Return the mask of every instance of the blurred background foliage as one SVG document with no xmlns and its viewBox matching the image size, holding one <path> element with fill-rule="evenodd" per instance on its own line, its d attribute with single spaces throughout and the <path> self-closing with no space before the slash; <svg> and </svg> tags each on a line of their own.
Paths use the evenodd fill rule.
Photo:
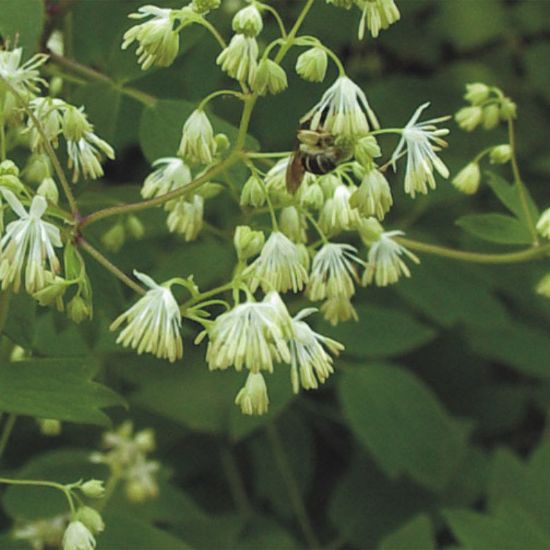
<svg viewBox="0 0 550 550">
<path fill-rule="evenodd" d="M 425 256 L 410 278 L 389 289 L 361 289 L 356 300 L 361 321 L 330 328 L 320 320 L 317 327 L 346 343 L 346 353 L 336 363 L 336 374 L 319 390 L 292 397 L 286 370 L 281 368 L 268 380 L 272 406 L 267 417 L 248 419 L 231 403 L 243 377 L 233 372 L 209 373 L 203 359 L 205 349 L 192 346 L 195 327 L 185 327 L 185 358 L 174 366 L 118 348 L 106 327 L 135 297 L 90 259 L 87 266 L 94 286 L 95 320 L 76 326 L 22 295 L 14 296 L 6 330 L 8 339 L 33 353 L 30 362 L 0 366 L 0 410 L 22 413 L 1 464 L 3 473 L 71 481 L 105 472 L 87 463 L 86 454 L 98 445 L 102 429 L 129 417 L 138 428 L 155 427 L 162 470 L 161 490 L 157 499 L 136 506 L 116 494 L 105 511 L 106 532 L 97 539 L 100 549 L 259 548 L 304 548 L 317 543 L 325 548 L 403 548 L 534 549 L 550 547 L 550 433 L 547 422 L 550 400 L 550 302 L 534 294 L 533 286 L 548 269 L 548 262 L 506 266 L 480 266 Z M 518 146 L 523 177 L 541 209 L 550 205 L 548 137 L 550 94 L 550 3 L 545 0 L 401 0 L 402 19 L 376 39 L 357 40 L 358 10 L 338 10 L 319 0 L 303 28 L 337 51 L 386 126 L 402 126 L 417 106 L 429 99 L 433 116 L 457 112 L 466 82 L 481 81 L 500 87 L 518 103 Z M 170 69 L 141 72 L 132 51 L 120 51 L 122 33 L 130 26 L 127 15 L 143 3 L 132 0 L 80 0 L 43 3 L 39 0 L 2 0 L 0 14 L 0 31 L 6 38 L 18 31 L 27 56 L 44 45 L 44 37 L 56 27 L 65 33 L 65 55 L 97 73 L 50 63 L 50 76 L 63 75 L 66 100 L 84 105 L 99 134 L 117 147 L 117 160 L 107 166 L 105 180 L 78 187 L 79 202 L 87 212 L 120 200 L 138 200 L 140 186 L 155 158 L 175 154 L 182 124 L 198 100 L 229 83 L 215 65 L 218 45 L 199 28 L 184 32 L 179 59 Z M 222 195 L 207 205 L 208 226 L 195 244 L 166 234 L 163 213 L 154 209 L 139 215 L 146 227 L 145 239 L 130 241 L 110 257 L 127 272 L 137 268 L 159 279 L 192 274 L 203 289 L 228 279 L 235 261 L 230 235 L 240 210 Z M 448 182 L 440 182 L 436 191 L 413 200 L 401 193 L 401 173 L 392 179 L 396 205 L 384 223 L 421 240 L 469 250 L 502 251 L 511 247 L 478 240 L 454 224 L 457 217 L 478 212 L 503 211 L 486 181 L 474 197 L 460 196 Z M 265 151 L 290 149 L 299 119 L 326 87 L 300 81 L 293 73 L 294 54 L 283 62 L 289 76 L 289 90 L 258 102 L 250 132 Z M 63 505 L 39 490 L 10 489 L 2 493 L 0 548 L 18 547 L 7 534 L 13 519 L 53 516 Z M 449 148 L 442 156 L 454 174 L 485 146 L 506 141 L 504 129 L 465 134 L 452 121 Z M 58 437 L 41 436 L 32 416 L 62 419 L 64 428 Z M 229 37 L 231 15 L 240 2 L 227 0 L 211 20 Z M 214 113 L 231 125 L 239 121 L 238 105 L 230 99 L 216 102 Z M 291 24 L 302 2 L 293 0 L 271 2 Z M 90 230 L 97 243 L 113 222 L 109 219 Z M 241 185 L 245 174 L 237 168 L 226 179 Z M 275 37 L 276 30 L 268 16 L 263 38 Z M 396 143 L 390 138 L 382 144 L 388 152 Z M 510 181 L 506 166 L 497 172 Z M 32 406 L 21 404 L 23 393 Z"/>
</svg>

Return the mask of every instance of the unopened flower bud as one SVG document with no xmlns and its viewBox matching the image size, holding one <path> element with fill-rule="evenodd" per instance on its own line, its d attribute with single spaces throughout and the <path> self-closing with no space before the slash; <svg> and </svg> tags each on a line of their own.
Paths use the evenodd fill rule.
<svg viewBox="0 0 550 550">
<path fill-rule="evenodd" d="M 256 208 L 260 207 L 264 204 L 266 199 L 264 187 L 263 187 L 261 182 L 256 175 L 251 175 L 245 183 L 241 192 L 240 203 L 243 206 L 252 206 Z"/>
<path fill-rule="evenodd" d="M 501 99 L 500 111 L 500 115 L 503 120 L 514 119 L 517 117 L 517 106 L 512 100 L 508 98 Z"/>
<path fill-rule="evenodd" d="M 203 15 L 207 13 L 212 10 L 218 9 L 221 4 L 221 0 L 193 0 L 191 4 L 192 9 L 197 13 Z"/>
<path fill-rule="evenodd" d="M 47 200 L 55 204 L 57 204 L 59 200 L 59 191 L 55 182 L 52 177 L 46 177 L 39 186 L 37 190 L 37 194 L 44 196 Z"/>
<path fill-rule="evenodd" d="M 298 212 L 297 208 L 293 206 L 282 208 L 280 215 L 280 230 L 292 241 L 296 243 L 302 243 L 307 242 L 305 222 L 302 215 Z"/>
<path fill-rule="evenodd" d="M 246 82 L 250 84 L 254 81 L 255 75 L 257 69 L 258 45 L 255 38 L 247 37 L 242 34 L 235 34 L 226 48 L 217 57 L 216 62 L 229 76 L 238 80 Z"/>
<path fill-rule="evenodd" d="M 79 109 L 72 106 L 67 106 L 63 119 L 63 133 L 66 139 L 72 141 L 77 142 L 84 137 L 86 133 L 91 132 L 92 128 L 85 115 L 82 108 Z"/>
<path fill-rule="evenodd" d="M 0 176 L 3 175 L 19 176 L 19 169 L 13 161 L 9 160 L 5 160 L 0 163 Z"/>
<path fill-rule="evenodd" d="M 102 498 L 105 494 L 105 488 L 102 480 L 91 479 L 83 483 L 80 487 L 80 489 L 84 495 L 90 498 Z"/>
<path fill-rule="evenodd" d="M 67 283 L 63 278 L 54 275 L 49 272 L 46 272 L 46 283 L 44 287 L 37 291 L 32 295 L 35 300 L 37 300 L 40 305 L 45 306 L 49 306 L 55 304 L 59 311 L 63 311 L 63 297 L 67 288 Z"/>
<path fill-rule="evenodd" d="M 269 404 L 267 389 L 263 375 L 259 373 L 250 372 L 248 376 L 244 387 L 238 393 L 235 399 L 235 404 L 240 406 L 242 413 L 248 415 L 261 415 L 267 413 Z"/>
<path fill-rule="evenodd" d="M 97 534 L 103 531 L 105 527 L 105 525 L 101 516 L 98 511 L 88 506 L 83 506 L 78 509 L 76 514 L 77 520 L 86 526 L 92 534 Z"/>
<path fill-rule="evenodd" d="M 70 280 L 75 279 L 79 277 L 83 269 L 83 261 L 80 255 L 75 246 L 71 243 L 66 243 L 64 250 L 64 269 L 65 277 Z"/>
<path fill-rule="evenodd" d="M 490 153 L 490 162 L 493 164 L 504 164 L 510 161 L 512 154 L 512 150 L 509 144 L 503 144 L 493 147 Z"/>
<path fill-rule="evenodd" d="M 78 324 L 87 319 L 91 319 L 92 313 L 91 305 L 87 302 L 80 296 L 76 295 L 67 305 L 67 314 L 69 318 Z"/>
<path fill-rule="evenodd" d="M 536 289 L 537 294 L 541 295 L 547 298 L 550 298 L 550 273 L 547 273 L 538 283 L 536 286 L 535 291 Z"/>
<path fill-rule="evenodd" d="M 40 429 L 41 434 L 48 436 L 56 436 L 60 434 L 62 425 L 60 421 L 55 419 L 37 419 Z"/>
<path fill-rule="evenodd" d="M 236 13 L 232 21 L 232 27 L 235 32 L 250 37 L 255 37 L 263 30 L 263 22 L 261 14 L 255 4 L 252 4 L 243 8 Z"/>
<path fill-rule="evenodd" d="M 214 138 L 213 128 L 205 112 L 201 109 L 196 109 L 189 117 L 183 126 L 181 142 L 180 143 L 178 154 L 186 160 L 197 163 L 206 164 L 210 164 L 216 153 L 216 142 Z"/>
<path fill-rule="evenodd" d="M 137 216 L 133 215 L 129 215 L 126 221 L 126 228 L 130 236 L 134 239 L 138 240 L 142 239 L 145 234 L 145 229 L 143 224 Z"/>
<path fill-rule="evenodd" d="M 362 218 L 359 222 L 357 228 L 359 235 L 364 243 L 368 246 L 370 246 L 379 239 L 380 235 L 383 233 L 384 229 L 378 220 L 372 217 L 367 218 Z"/>
<path fill-rule="evenodd" d="M 262 231 L 257 231 L 253 230 L 248 226 L 237 226 L 234 235 L 234 244 L 239 260 L 244 261 L 260 253 L 265 243 L 265 237 Z"/>
<path fill-rule="evenodd" d="M 460 191 L 468 195 L 475 194 L 479 187 L 481 176 L 479 166 L 477 162 L 471 162 L 462 169 L 455 177 L 452 181 L 452 184 Z"/>
<path fill-rule="evenodd" d="M 367 136 L 360 139 L 355 146 L 354 155 L 356 160 L 364 167 L 368 167 L 372 163 L 373 159 L 381 156 L 381 150 L 375 137 L 373 136 Z"/>
<path fill-rule="evenodd" d="M 327 3 L 331 4 L 338 8 L 342 8 L 348 10 L 353 6 L 354 0 L 327 0 Z"/>
<path fill-rule="evenodd" d="M 325 199 L 323 191 L 321 187 L 318 182 L 313 182 L 305 187 L 305 189 L 300 195 L 300 204 L 306 208 L 310 208 L 314 210 L 320 210 L 324 203 Z"/>
<path fill-rule="evenodd" d="M 139 432 L 135 435 L 134 441 L 138 448 L 144 453 L 148 453 L 153 451 L 156 447 L 155 434 L 152 429 L 146 429 Z"/>
<path fill-rule="evenodd" d="M 296 73 L 306 81 L 316 82 L 320 82 L 324 80 L 326 74 L 328 61 L 326 51 L 319 47 L 312 47 L 304 52 L 298 57 L 296 65 Z"/>
<path fill-rule="evenodd" d="M 540 235 L 550 240 L 550 208 L 547 208 L 541 215 L 536 225 L 537 230 Z"/>
<path fill-rule="evenodd" d="M 18 176 L 13 175 L 9 174 L 0 175 L 0 187 L 3 188 L 8 189 L 13 192 L 17 195 L 19 195 L 23 192 L 25 188 L 23 184 L 20 180 Z"/>
<path fill-rule="evenodd" d="M 455 115 L 455 119 L 461 128 L 467 131 L 471 131 L 475 129 L 482 121 L 483 117 L 483 109 L 478 106 L 470 106 L 461 108 Z"/>
<path fill-rule="evenodd" d="M 490 87 L 485 84 L 481 83 L 471 83 L 466 85 L 466 93 L 464 96 L 465 99 L 474 105 L 478 105 L 483 102 L 487 99 L 490 93 Z"/>
<path fill-rule="evenodd" d="M 483 108 L 483 126 L 486 130 L 490 130 L 495 128 L 499 124 L 500 118 L 500 110 L 497 104 L 490 104 Z"/>
<path fill-rule="evenodd" d="M 224 151 L 228 149 L 230 145 L 230 141 L 227 135 L 223 133 L 219 133 L 214 136 L 217 151 Z"/>
<path fill-rule="evenodd" d="M 51 176 L 51 162 L 48 156 L 44 154 L 35 153 L 30 157 L 22 174 L 25 180 L 31 183 L 39 184 L 46 178 Z"/>
<path fill-rule="evenodd" d="M 126 240 L 126 230 L 122 222 L 119 222 L 114 225 L 102 235 L 101 240 L 102 243 L 108 251 L 116 252 L 120 250 L 124 244 Z"/>
<path fill-rule="evenodd" d="M 95 548 L 96 544 L 95 538 L 89 528 L 80 521 L 74 520 L 69 523 L 63 535 L 63 550 L 92 550 Z"/>
<path fill-rule="evenodd" d="M 282 67 L 270 59 L 264 59 L 259 63 L 253 83 L 253 88 L 259 95 L 274 94 L 282 92 L 288 85 L 286 74 Z"/>
</svg>

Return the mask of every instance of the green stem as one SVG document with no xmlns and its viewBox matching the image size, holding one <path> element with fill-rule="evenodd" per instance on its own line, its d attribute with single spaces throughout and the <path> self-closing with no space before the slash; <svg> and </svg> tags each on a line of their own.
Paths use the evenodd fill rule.
<svg viewBox="0 0 550 550">
<path fill-rule="evenodd" d="M 291 505 L 293 507 L 296 518 L 303 532 L 306 541 L 310 549 L 317 548 L 321 548 L 310 522 L 304 502 L 295 478 L 289 463 L 278 431 L 274 423 L 271 422 L 266 425 L 266 432 L 271 448 L 274 457 L 286 487 Z"/>
<path fill-rule="evenodd" d="M 282 20 L 279 14 L 276 9 L 269 5 L 264 3 L 260 3 L 261 7 L 266 11 L 272 14 L 276 21 L 283 39 L 286 39 L 287 35 L 286 29 Z"/>
<path fill-rule="evenodd" d="M 533 220 L 529 206 L 529 202 L 526 187 L 521 177 L 517 157 L 514 124 L 512 117 L 508 117 L 508 127 L 509 143 L 512 151 L 511 162 L 514 180 L 529 229 L 532 235 L 534 244 L 539 245 L 539 240 L 534 220 Z"/>
<path fill-rule="evenodd" d="M 115 275 L 120 280 L 135 292 L 142 295 L 145 294 L 145 290 L 141 286 L 136 283 L 129 277 L 111 262 L 89 243 L 85 239 L 81 238 L 78 242 L 78 245 L 84 250 L 106 269 Z"/>
<path fill-rule="evenodd" d="M 46 487 L 53 488 L 62 491 L 65 495 L 69 504 L 70 509 L 73 516 L 75 513 L 75 509 L 73 501 L 73 497 L 70 490 L 65 486 L 61 484 L 55 482 L 39 480 L 23 480 L 6 478 L 0 477 L 0 484 L 15 485 L 29 486 Z"/>
<path fill-rule="evenodd" d="M 2 334 L 8 317 L 9 310 L 11 298 L 11 290 L 12 289 L 8 288 L 0 292 L 0 335 Z"/>
<path fill-rule="evenodd" d="M 225 444 L 221 450 L 221 460 L 223 469 L 234 501 L 242 517 L 247 518 L 252 516 L 252 509 L 247 494 L 245 485 L 233 452 L 229 444 Z"/>
<path fill-rule="evenodd" d="M 201 18 L 194 21 L 208 30 L 216 40 L 222 49 L 225 49 L 227 46 L 227 44 L 223 38 L 215 28 L 212 24 L 205 19 Z"/>
<path fill-rule="evenodd" d="M 210 297 L 230 290 L 234 287 L 233 282 L 229 282 L 204 292 L 196 296 L 191 298 L 183 304 L 182 303 L 181 309 L 184 310 Z"/>
<path fill-rule="evenodd" d="M 306 217 L 313 226 L 319 235 L 324 245 L 329 243 L 329 241 L 327 237 L 313 216 L 305 209 L 300 209 L 301 211 Z"/>
<path fill-rule="evenodd" d="M 517 252 L 497 254 L 492 254 L 462 251 L 425 243 L 401 237 L 395 237 L 396 242 L 412 250 L 456 260 L 475 263 L 488 264 L 522 263 L 528 261 L 535 260 L 550 254 L 550 244 L 538 247 L 534 247 Z"/>
<path fill-rule="evenodd" d="M 266 158 L 264 159 L 273 158 L 283 158 L 288 156 L 293 153 L 290 151 L 286 151 L 282 152 L 272 152 L 268 153 L 256 152 L 246 152 L 245 154 L 246 158 L 259 159 Z"/>
<path fill-rule="evenodd" d="M 15 424 L 18 415 L 12 413 L 8 417 L 6 421 L 0 437 L 0 459 L 4 452 Z"/>
<path fill-rule="evenodd" d="M 79 216 L 79 212 L 77 204 L 69 184 L 62 167 L 52 146 L 46 135 L 41 123 L 34 114 L 23 97 L 19 93 L 4 77 L 0 76 L 0 78 L 8 90 L 12 93 L 31 120 L 42 138 L 43 144 L 49 157 L 69 203 L 72 214 L 75 218 Z"/>
<path fill-rule="evenodd" d="M 199 104 L 197 108 L 199 110 L 204 110 L 205 106 L 213 99 L 220 96 L 229 95 L 235 96 L 239 99 L 243 100 L 243 93 L 232 90 L 218 90 L 206 96 Z"/>
</svg>

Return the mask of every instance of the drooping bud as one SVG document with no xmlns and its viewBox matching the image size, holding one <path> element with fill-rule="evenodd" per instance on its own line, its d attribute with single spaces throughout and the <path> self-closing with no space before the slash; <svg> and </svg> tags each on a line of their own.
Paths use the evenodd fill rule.
<svg viewBox="0 0 550 550">
<path fill-rule="evenodd" d="M 67 304 L 67 314 L 69 318 L 78 324 L 87 319 L 91 319 L 92 313 L 91 305 L 79 295 L 77 295 Z"/>
<path fill-rule="evenodd" d="M 78 509 L 76 514 L 77 520 L 86 526 L 93 535 L 100 533 L 105 529 L 105 525 L 101 516 L 97 510 L 88 506 L 83 506 Z"/>
<path fill-rule="evenodd" d="M 117 252 L 121 249 L 124 244 L 126 240 L 126 230 L 122 222 L 119 221 L 103 234 L 101 238 L 101 241 L 105 248 L 113 252 Z"/>
<path fill-rule="evenodd" d="M 46 177 L 39 186 L 37 190 L 37 194 L 41 195 L 54 204 L 58 204 L 59 198 L 59 191 L 55 182 L 52 177 Z"/>
<path fill-rule="evenodd" d="M 296 73 L 306 81 L 315 82 L 322 82 L 324 79 L 327 71 L 328 59 L 325 50 L 319 47 L 312 47 L 304 52 L 298 57 L 296 65 Z"/>
<path fill-rule="evenodd" d="M 481 83 L 471 83 L 466 85 L 466 93 L 464 96 L 465 99 L 474 105 L 478 105 L 484 102 L 489 97 L 490 91 L 490 87 L 485 84 Z"/>
<path fill-rule="evenodd" d="M 452 184 L 460 191 L 469 195 L 475 194 L 478 190 L 481 179 L 481 175 L 478 163 L 476 162 L 470 162 L 458 173 L 452 181 Z"/>
<path fill-rule="evenodd" d="M 260 95 L 275 94 L 282 92 L 288 85 L 286 73 L 282 67 L 270 59 L 263 59 L 258 66 L 252 86 L 254 90 Z"/>
<path fill-rule="evenodd" d="M 265 243 L 265 237 L 262 231 L 257 231 L 253 230 L 248 226 L 237 226 L 235 230 L 234 239 L 234 244 L 239 260 L 244 261 L 260 253 Z"/>
<path fill-rule="evenodd" d="M 367 136 L 360 139 L 355 146 L 354 153 L 355 158 L 364 168 L 369 167 L 372 163 L 374 158 L 380 157 L 382 153 L 375 136 Z"/>
<path fill-rule="evenodd" d="M 490 162 L 493 164 L 504 164 L 510 161 L 512 154 L 512 150 L 510 145 L 506 144 L 502 144 L 492 148 L 490 154 Z"/>
<path fill-rule="evenodd" d="M 461 128 L 467 131 L 472 131 L 482 122 L 483 118 L 483 109 L 478 106 L 468 106 L 460 109 L 455 115 L 455 119 Z"/>
<path fill-rule="evenodd" d="M 500 119 L 500 110 L 498 105 L 493 103 L 494 104 L 490 104 L 483 108 L 483 127 L 487 130 L 493 129 L 498 126 Z"/>
<path fill-rule="evenodd" d="M 260 12 L 254 3 L 253 3 L 243 8 L 236 13 L 232 21 L 232 27 L 235 32 L 242 34 L 248 37 L 255 37 L 263 30 L 263 20 Z"/>
<path fill-rule="evenodd" d="M 252 206 L 256 208 L 263 206 L 266 200 L 266 197 L 264 188 L 256 175 L 251 175 L 245 183 L 241 192 L 240 202 L 241 206 Z"/>
<path fill-rule="evenodd" d="M 126 228 L 129 234 L 133 239 L 138 240 L 142 239 L 145 234 L 145 229 L 143 224 L 137 216 L 133 215 L 129 215 L 126 220 Z"/>
<path fill-rule="evenodd" d="M 178 154 L 186 160 L 197 163 L 206 164 L 210 164 L 216 153 L 216 143 L 212 126 L 205 112 L 201 109 L 196 109 L 189 117 L 183 126 L 181 142 L 180 143 Z"/>
<path fill-rule="evenodd" d="M 80 489 L 84 495 L 90 498 L 102 498 L 105 494 L 105 488 L 102 480 L 91 479 L 83 483 L 80 487 Z"/>
<path fill-rule="evenodd" d="M 269 404 L 267 389 L 263 375 L 259 373 L 250 372 L 244 386 L 238 393 L 235 399 L 235 404 L 240 406 L 242 413 L 248 415 L 261 415 L 267 413 Z"/>
</svg>

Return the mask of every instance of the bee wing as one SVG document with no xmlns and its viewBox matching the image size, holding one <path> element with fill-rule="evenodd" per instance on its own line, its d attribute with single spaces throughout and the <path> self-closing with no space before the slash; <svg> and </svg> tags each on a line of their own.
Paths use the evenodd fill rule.
<svg viewBox="0 0 550 550">
<path fill-rule="evenodd" d="M 286 172 L 286 187 L 288 192 L 292 194 L 296 193 L 302 182 L 305 172 L 300 151 L 296 151 L 292 156 L 288 164 Z"/>
</svg>

